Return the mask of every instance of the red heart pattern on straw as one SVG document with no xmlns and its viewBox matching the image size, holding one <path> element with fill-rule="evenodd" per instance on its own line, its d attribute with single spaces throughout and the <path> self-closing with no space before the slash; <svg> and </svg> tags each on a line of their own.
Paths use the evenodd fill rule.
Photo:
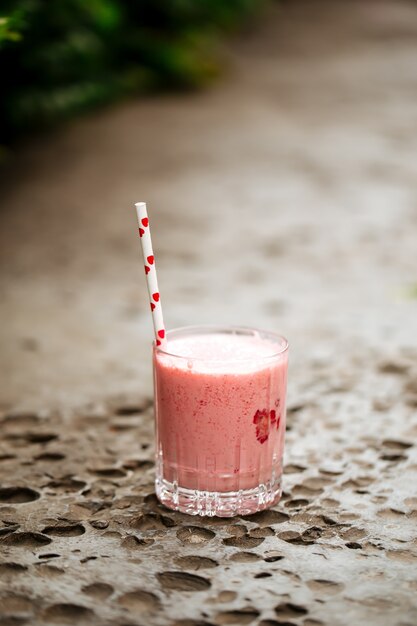
<svg viewBox="0 0 417 626">
<path fill-rule="evenodd" d="M 166 340 L 160 297 L 157 280 L 154 252 L 152 246 L 149 221 L 145 202 L 140 202 L 135 205 L 137 213 L 140 241 L 143 255 L 144 265 L 152 315 L 156 345 L 164 347 Z"/>
</svg>

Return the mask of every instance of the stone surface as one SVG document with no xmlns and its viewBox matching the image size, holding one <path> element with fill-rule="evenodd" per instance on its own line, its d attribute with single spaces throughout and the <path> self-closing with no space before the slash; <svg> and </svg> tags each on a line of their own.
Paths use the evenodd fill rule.
<svg viewBox="0 0 417 626">
<path fill-rule="evenodd" d="M 229 77 L 206 93 L 135 101 L 78 122 L 17 152 L 3 185 L 0 242 L 2 294 L 0 424 L 0 624 L 214 625 L 231 624 L 319 626 L 358 625 L 411 626 L 417 622 L 417 445 L 417 274 L 416 118 L 417 8 L 412 2 L 290 2 L 277 7 L 232 47 Z M 197 519 L 163 510 L 154 497 L 149 315 L 132 203 L 140 198 L 149 201 L 167 327 L 203 322 L 257 325 L 285 333 L 291 342 L 291 362 L 284 498 L 274 510 L 240 520 Z"/>
<path fill-rule="evenodd" d="M 100 414 L 80 410 L 67 414 L 31 414 L 29 427 L 27 414 L 4 414 L 1 420 L 0 476 L 3 487 L 0 491 L 0 605 L 4 623 L 168 624 L 244 624 L 248 623 L 335 624 L 414 624 L 416 613 L 417 525 L 417 499 L 415 492 L 417 457 L 413 427 L 402 428 L 395 439 L 386 439 L 380 413 L 368 412 L 368 421 L 379 425 L 353 438 L 346 424 L 345 393 L 325 390 L 320 421 L 314 420 L 318 410 L 310 400 L 289 414 L 288 451 L 283 500 L 275 509 L 233 520 L 194 518 L 164 509 L 156 500 L 153 490 L 152 408 L 140 410 L 127 419 L 120 408 L 133 400 L 103 406 Z M 378 374 L 380 385 L 394 375 L 393 388 L 401 411 L 402 380 L 395 374 Z M 359 415 L 362 402 L 349 402 L 352 415 Z M 40 436 L 33 442 L 34 431 Z"/>
</svg>

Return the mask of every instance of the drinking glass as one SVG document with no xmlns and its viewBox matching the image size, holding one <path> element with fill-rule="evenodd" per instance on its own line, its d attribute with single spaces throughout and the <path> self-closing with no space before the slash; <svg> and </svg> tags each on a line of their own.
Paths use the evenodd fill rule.
<svg viewBox="0 0 417 626">
<path fill-rule="evenodd" d="M 156 496 L 166 507 L 189 514 L 226 517 L 254 513 L 274 505 L 280 498 L 285 429 L 288 344 L 286 339 L 276 334 L 252 328 L 205 326 L 178 328 L 167 332 L 167 344 L 163 349 L 154 345 L 153 352 L 156 437 Z M 200 345 L 198 355 L 184 353 L 184 346 Z"/>
</svg>

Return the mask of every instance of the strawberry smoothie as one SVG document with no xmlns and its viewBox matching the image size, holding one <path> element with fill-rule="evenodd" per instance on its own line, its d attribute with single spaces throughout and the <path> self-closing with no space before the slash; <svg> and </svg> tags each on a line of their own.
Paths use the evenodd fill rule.
<svg viewBox="0 0 417 626">
<path fill-rule="evenodd" d="M 198 327 L 175 330 L 167 333 L 167 345 L 162 349 L 154 347 L 154 367 L 157 455 L 157 475 L 156 488 L 159 499 L 168 506 L 185 512 L 204 515 L 230 515 L 254 512 L 272 505 L 280 498 L 285 425 L 285 403 L 288 353 L 286 340 L 276 335 L 249 329 L 232 328 Z"/>
</svg>

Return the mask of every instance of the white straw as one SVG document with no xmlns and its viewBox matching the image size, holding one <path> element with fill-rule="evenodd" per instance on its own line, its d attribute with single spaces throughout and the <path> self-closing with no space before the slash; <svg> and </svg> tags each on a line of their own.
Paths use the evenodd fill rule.
<svg viewBox="0 0 417 626">
<path fill-rule="evenodd" d="M 137 214 L 140 240 L 142 249 L 147 285 L 152 315 L 156 345 L 163 348 L 166 344 L 166 336 L 162 312 L 161 302 L 158 285 L 154 254 L 152 244 L 149 223 L 149 219 L 147 214 L 146 203 L 142 202 L 135 203 Z"/>
</svg>

